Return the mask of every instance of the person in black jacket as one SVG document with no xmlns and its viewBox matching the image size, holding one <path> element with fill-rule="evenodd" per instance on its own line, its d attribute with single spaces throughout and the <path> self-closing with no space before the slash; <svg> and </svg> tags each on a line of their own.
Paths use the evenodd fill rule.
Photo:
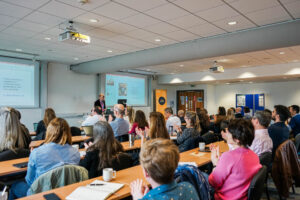
<svg viewBox="0 0 300 200">
<path fill-rule="evenodd" d="M 34 140 L 43 140 L 45 139 L 47 127 L 51 120 L 55 118 L 56 118 L 56 116 L 55 111 L 51 108 L 47 108 L 45 111 L 43 120 L 42 120 L 38 123 L 36 133 L 36 138 L 35 136 Z"/>
<path fill-rule="evenodd" d="M 101 108 L 102 113 L 105 112 L 106 109 L 105 98 L 104 94 L 100 94 L 99 97 L 99 99 L 94 102 L 94 107 L 98 107 L 97 106 Z"/>
<path fill-rule="evenodd" d="M 102 170 L 105 168 L 112 168 L 115 170 L 119 170 L 131 167 L 133 163 L 131 156 L 124 152 L 122 145 L 115 139 L 113 131 L 111 127 L 108 123 L 103 121 L 99 121 L 94 125 L 93 130 L 93 134 L 94 142 L 84 146 L 88 147 L 87 148 L 86 155 L 84 159 L 80 161 L 80 165 L 86 168 L 89 174 L 89 178 L 97 177 L 102 175 Z"/>
<path fill-rule="evenodd" d="M 29 149 L 26 149 L 26 139 L 22 133 L 21 131 L 21 127 L 17 112 L 14 108 L 8 107 L 4 107 L 0 109 L 0 161 L 3 161 L 15 159 L 19 158 L 28 157 L 30 152 Z"/>
</svg>

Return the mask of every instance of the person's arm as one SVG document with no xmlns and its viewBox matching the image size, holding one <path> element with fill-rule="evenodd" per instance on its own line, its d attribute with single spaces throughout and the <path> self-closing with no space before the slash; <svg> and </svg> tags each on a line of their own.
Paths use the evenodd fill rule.
<svg viewBox="0 0 300 200">
<path fill-rule="evenodd" d="M 28 185 L 31 186 L 34 181 L 36 177 L 36 154 L 37 150 L 33 150 L 30 155 L 29 158 L 28 164 L 27 171 L 25 179 Z"/>
<path fill-rule="evenodd" d="M 216 166 L 211 174 L 210 173 L 209 180 L 209 184 L 216 189 L 221 188 L 223 185 L 228 176 L 230 175 L 232 167 L 232 161 L 234 159 L 230 156 L 230 152 L 225 152 L 220 158 Z"/>
<path fill-rule="evenodd" d="M 131 130 L 130 129 L 129 134 L 133 134 L 134 133 L 135 134 L 136 133 L 135 129 L 138 127 L 137 123 L 133 123 Z"/>
<path fill-rule="evenodd" d="M 189 131 L 190 131 L 188 128 L 186 129 L 184 129 L 183 133 L 178 135 L 177 136 L 177 143 L 180 144 L 181 144 L 186 140 L 191 137 L 191 135 Z"/>
<path fill-rule="evenodd" d="M 258 154 L 260 151 L 262 147 L 261 145 L 263 144 L 260 144 L 258 138 L 254 138 L 254 139 L 250 147 L 249 147 L 254 153 Z"/>
<path fill-rule="evenodd" d="M 80 160 L 79 165 L 83 167 L 89 171 L 90 171 L 91 167 L 92 159 L 93 161 L 91 154 L 93 153 L 88 151 L 87 152 L 84 158 L 85 159 Z"/>
<path fill-rule="evenodd" d="M 292 117 L 289 123 L 289 125 L 292 130 L 296 127 L 295 119 L 296 118 Z"/>
</svg>

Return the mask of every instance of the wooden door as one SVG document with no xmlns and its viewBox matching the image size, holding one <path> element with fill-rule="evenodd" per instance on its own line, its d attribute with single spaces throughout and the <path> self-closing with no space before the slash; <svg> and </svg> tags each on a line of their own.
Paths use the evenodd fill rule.
<svg viewBox="0 0 300 200">
<path fill-rule="evenodd" d="M 202 90 L 189 90 L 187 91 L 177 91 L 177 111 L 180 110 L 188 111 L 192 111 L 196 112 L 196 109 L 199 108 L 203 108 L 204 106 L 204 91 Z"/>
</svg>

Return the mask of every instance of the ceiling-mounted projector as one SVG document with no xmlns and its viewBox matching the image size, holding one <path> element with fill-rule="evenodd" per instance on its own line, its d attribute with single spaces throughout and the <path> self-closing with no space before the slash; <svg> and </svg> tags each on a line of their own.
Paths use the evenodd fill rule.
<svg viewBox="0 0 300 200">
<path fill-rule="evenodd" d="M 223 66 L 217 65 L 217 61 L 214 61 L 214 63 L 212 67 L 208 69 L 211 71 L 209 72 L 218 73 L 223 73 L 224 71 L 224 70 Z"/>
<path fill-rule="evenodd" d="M 84 46 L 90 43 L 90 38 L 89 36 L 78 33 L 74 27 L 73 26 L 73 21 L 69 21 L 69 27 L 68 25 L 65 29 L 65 32 L 60 34 L 59 37 L 59 41 L 71 44 Z"/>
</svg>

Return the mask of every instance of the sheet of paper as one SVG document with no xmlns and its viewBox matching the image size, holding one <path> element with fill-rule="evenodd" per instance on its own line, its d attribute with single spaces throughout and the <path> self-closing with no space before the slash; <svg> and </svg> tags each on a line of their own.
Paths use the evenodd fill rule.
<svg viewBox="0 0 300 200">
<path fill-rule="evenodd" d="M 192 153 L 191 154 L 191 155 L 201 157 L 201 156 L 205 156 L 207 153 L 200 152 L 196 153 L 194 152 Z"/>
</svg>

